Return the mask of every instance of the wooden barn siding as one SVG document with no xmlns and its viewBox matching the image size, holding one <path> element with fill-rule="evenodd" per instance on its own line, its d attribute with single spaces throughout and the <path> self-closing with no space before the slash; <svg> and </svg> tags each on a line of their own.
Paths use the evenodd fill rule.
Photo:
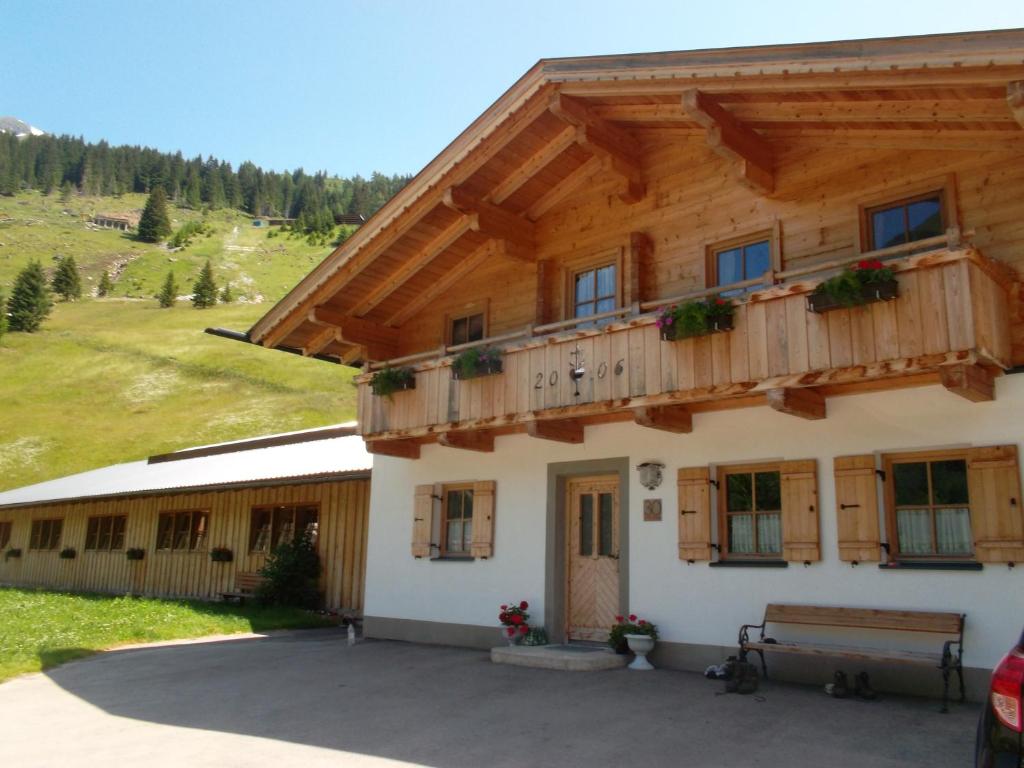
<svg viewBox="0 0 1024 768">
<path fill-rule="evenodd" d="M 266 555 L 248 552 L 251 508 L 264 505 L 315 503 L 320 505 L 319 549 L 322 562 L 321 588 L 328 608 L 361 611 L 363 603 L 370 480 L 350 480 L 306 485 L 272 486 L 213 492 L 125 498 L 57 504 L 0 511 L 0 520 L 13 520 L 10 547 L 22 548 L 22 558 L 0 559 L 0 584 L 48 587 L 71 590 L 214 599 L 233 588 L 236 572 L 255 572 L 265 564 Z M 195 552 L 156 552 L 157 518 L 161 512 L 195 509 L 209 511 L 209 532 L 205 550 Z M 125 548 L 145 548 L 146 555 L 143 561 L 128 561 L 124 551 L 105 552 L 85 551 L 86 526 L 89 516 L 127 514 Z M 32 519 L 60 518 L 64 520 L 60 547 L 54 552 L 31 551 L 28 547 Z M 229 547 L 235 555 L 232 563 L 211 563 L 209 548 Z M 74 547 L 78 554 L 73 560 L 59 559 L 59 549 Z"/>
<path fill-rule="evenodd" d="M 954 175 L 961 228 L 974 231 L 971 242 L 985 255 L 1024 269 L 1024 166 L 1018 153 L 1008 152 L 811 148 L 777 143 L 776 193 L 769 197 L 758 195 L 738 184 L 733 167 L 709 150 L 701 138 L 656 136 L 645 139 L 644 165 L 648 190 L 644 200 L 631 207 L 618 201 L 616 181 L 598 177 L 536 222 L 537 257 L 553 263 L 545 293 L 553 303 L 550 320 L 564 316 L 564 266 L 625 244 L 630 232 L 643 232 L 651 238 L 653 249 L 644 278 L 645 300 L 668 297 L 704 287 L 706 246 L 769 228 L 780 222 L 784 268 L 792 268 L 819 261 L 856 257 L 860 202 L 889 194 L 898 198 L 905 188 L 932 181 L 941 186 L 950 174 Z M 403 325 L 398 351 L 402 356 L 437 347 L 443 342 L 446 317 L 473 303 L 485 300 L 489 303 L 489 335 L 500 335 L 536 321 L 537 266 L 498 258 L 468 276 Z"/>
</svg>

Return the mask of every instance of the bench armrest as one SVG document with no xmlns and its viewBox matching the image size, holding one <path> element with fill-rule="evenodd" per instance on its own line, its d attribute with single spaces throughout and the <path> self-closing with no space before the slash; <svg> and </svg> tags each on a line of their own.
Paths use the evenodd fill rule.
<svg viewBox="0 0 1024 768">
<path fill-rule="evenodd" d="M 749 629 L 756 629 L 760 630 L 760 636 L 763 640 L 766 622 L 763 622 L 757 625 L 751 624 L 745 624 L 740 627 L 738 635 L 738 644 L 740 648 L 743 648 L 749 640 Z"/>
<path fill-rule="evenodd" d="M 944 641 L 942 653 L 942 668 L 953 667 L 958 667 L 962 666 L 962 639 Z M 952 649 L 953 645 L 957 646 L 956 658 L 955 661 Z"/>
</svg>

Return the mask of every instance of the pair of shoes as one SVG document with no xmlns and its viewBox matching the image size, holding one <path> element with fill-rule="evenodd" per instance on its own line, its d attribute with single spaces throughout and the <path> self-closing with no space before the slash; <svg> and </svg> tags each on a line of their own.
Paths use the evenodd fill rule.
<svg viewBox="0 0 1024 768">
<path fill-rule="evenodd" d="M 826 685 L 825 690 L 827 694 L 835 698 L 847 698 L 849 695 L 849 687 L 846 674 L 838 670 L 834 673 L 833 682 Z"/>
<path fill-rule="evenodd" d="M 868 673 L 861 671 L 855 678 L 855 695 L 860 698 L 870 701 L 877 699 L 877 694 L 871 687 L 869 682 Z"/>
</svg>

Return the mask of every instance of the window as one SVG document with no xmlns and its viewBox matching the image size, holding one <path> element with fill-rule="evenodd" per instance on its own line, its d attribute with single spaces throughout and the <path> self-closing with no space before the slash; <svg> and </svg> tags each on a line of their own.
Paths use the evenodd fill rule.
<svg viewBox="0 0 1024 768">
<path fill-rule="evenodd" d="M 754 466 L 726 468 L 720 474 L 719 499 L 724 537 L 720 539 L 726 543 L 726 553 L 731 556 L 780 558 L 782 554 L 782 524 L 781 471 L 775 464 Z"/>
<path fill-rule="evenodd" d="M 251 512 L 250 537 L 250 552 L 271 552 L 283 543 L 298 540 L 307 534 L 315 543 L 318 533 L 318 522 L 319 512 L 318 507 L 311 505 L 282 505 L 271 507 L 254 507 Z"/>
<path fill-rule="evenodd" d="M 127 516 L 123 515 L 92 517 L 88 518 L 85 550 L 114 551 L 124 549 L 125 531 Z"/>
<path fill-rule="evenodd" d="M 617 272 L 617 265 L 613 263 L 575 272 L 572 276 L 571 292 L 572 318 L 583 318 L 615 309 L 618 295 Z"/>
<path fill-rule="evenodd" d="M 208 526 L 208 513 L 203 511 L 161 512 L 158 519 L 157 550 L 170 551 L 195 551 L 205 549 Z"/>
<path fill-rule="evenodd" d="M 458 487 L 452 486 L 444 488 L 442 504 L 442 524 L 441 529 L 442 537 L 441 550 L 442 556 L 470 556 L 472 540 L 473 512 L 474 492 L 472 487 Z"/>
<path fill-rule="evenodd" d="M 30 550 L 54 550 L 58 548 L 61 536 L 63 519 L 48 519 L 46 520 L 33 520 L 31 529 Z"/>
<path fill-rule="evenodd" d="M 11 536 L 12 526 L 12 521 L 0 521 L 0 549 L 4 548 L 9 544 Z"/>
<path fill-rule="evenodd" d="M 973 543 L 968 482 L 968 465 L 966 453 L 942 453 L 938 454 L 907 454 L 887 458 L 886 474 L 890 499 L 890 529 L 895 533 L 898 555 L 905 558 L 930 557 L 957 558 L 970 557 L 973 553 Z"/>
<path fill-rule="evenodd" d="M 610 491 L 592 493 L 583 492 L 579 497 L 580 510 L 579 543 L 579 554 L 584 557 L 601 556 L 614 556 L 615 548 L 615 539 L 614 522 L 615 494 Z"/>
<path fill-rule="evenodd" d="M 865 219 L 864 228 L 866 235 L 867 250 L 877 250 L 942 235 L 946 228 L 946 213 L 944 203 L 944 193 L 940 191 L 933 191 L 925 194 L 874 207 L 866 208 L 864 212 Z"/>
<path fill-rule="evenodd" d="M 483 312 L 451 319 L 449 340 L 451 345 L 458 345 L 483 339 L 485 334 Z"/>
<path fill-rule="evenodd" d="M 709 287 L 717 285 L 727 285 L 759 277 L 772 268 L 772 239 L 761 234 L 754 239 L 712 246 L 709 253 Z M 721 296 L 736 296 L 763 289 L 768 286 L 762 283 L 724 291 Z"/>
</svg>

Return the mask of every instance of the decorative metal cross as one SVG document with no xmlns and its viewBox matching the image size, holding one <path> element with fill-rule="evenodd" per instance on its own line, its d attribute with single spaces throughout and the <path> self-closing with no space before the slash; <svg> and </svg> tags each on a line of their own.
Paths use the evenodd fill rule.
<svg viewBox="0 0 1024 768">
<path fill-rule="evenodd" d="M 574 397 L 580 397 L 579 384 L 580 379 L 585 375 L 584 356 L 577 343 L 570 355 L 571 363 L 569 367 L 569 373 L 575 388 Z"/>
</svg>

